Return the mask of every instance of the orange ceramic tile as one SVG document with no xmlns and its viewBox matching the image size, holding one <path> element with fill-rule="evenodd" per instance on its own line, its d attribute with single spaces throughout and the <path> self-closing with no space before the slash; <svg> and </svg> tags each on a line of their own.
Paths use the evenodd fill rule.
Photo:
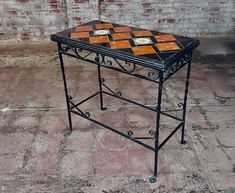
<svg viewBox="0 0 235 193">
<path fill-rule="evenodd" d="M 71 33 L 71 38 L 79 38 L 77 39 L 82 38 L 88 38 L 89 36 L 89 32 L 73 32 L 75 33 Z"/>
<path fill-rule="evenodd" d="M 112 38 L 115 40 L 128 39 L 132 38 L 130 37 L 132 36 L 128 33 L 119 33 L 117 34 L 112 34 Z"/>
<path fill-rule="evenodd" d="M 170 42 L 166 43 L 157 43 L 155 44 L 160 51 L 169 51 L 180 50 L 180 47 L 174 42 Z"/>
<path fill-rule="evenodd" d="M 92 31 L 93 29 L 93 27 L 91 26 L 78 26 L 77 28 L 76 26 L 76 31 L 80 32 L 81 31 Z"/>
<path fill-rule="evenodd" d="M 153 37 L 155 37 L 155 38 L 158 42 L 162 42 L 175 41 L 176 40 L 174 36 L 170 35 L 157 35 Z"/>
<path fill-rule="evenodd" d="M 130 48 L 131 46 L 128 40 L 124 40 L 122 41 L 116 41 L 110 42 L 110 45 L 112 49 L 117 49 Z"/>
<path fill-rule="evenodd" d="M 154 35 L 149 31 L 133 31 L 133 32 L 136 38 L 137 37 L 150 36 Z"/>
<path fill-rule="evenodd" d="M 105 24 L 96 24 L 96 29 L 104 29 L 113 28 L 113 25 L 111 23 L 107 23 Z"/>
<path fill-rule="evenodd" d="M 108 36 L 99 36 L 95 37 L 90 37 L 89 39 L 90 43 L 105 43 L 109 42 L 109 40 Z"/>
<path fill-rule="evenodd" d="M 129 27 L 114 27 L 114 31 L 117 32 L 129 32 L 133 30 Z"/>
<path fill-rule="evenodd" d="M 143 55 L 152 54 L 156 53 L 152 46 L 139 46 L 137 47 L 132 47 L 132 51 L 133 51 L 135 55 Z"/>
</svg>

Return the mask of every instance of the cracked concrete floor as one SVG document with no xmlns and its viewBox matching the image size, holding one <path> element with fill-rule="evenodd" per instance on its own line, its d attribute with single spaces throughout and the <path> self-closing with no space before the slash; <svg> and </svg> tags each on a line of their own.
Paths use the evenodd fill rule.
<svg viewBox="0 0 235 193">
<path fill-rule="evenodd" d="M 63 135 L 67 126 L 67 120 L 62 79 L 54 44 L 43 43 L 47 44 L 19 44 L 9 43 L 1 45 L 0 74 L 0 193 L 38 193 L 42 192 L 65 193 L 121 193 L 196 192 L 223 192 L 229 193 L 235 192 L 235 63 L 234 54 L 224 55 L 202 56 L 199 52 L 195 52 L 189 91 L 186 134 L 187 145 L 179 145 L 180 131 L 173 137 L 160 152 L 159 165 L 159 178 L 157 184 L 150 184 L 147 179 L 152 175 L 153 155 L 149 150 L 120 137 L 101 127 L 77 117 L 73 116 L 74 126 L 74 132 L 68 138 Z M 154 127 L 155 115 L 150 112 L 128 104 L 106 97 L 105 104 L 108 108 L 106 112 L 99 112 L 97 97 L 82 107 L 90 111 L 92 116 L 123 131 L 127 131 L 131 129 L 136 133 L 146 135 L 150 129 Z M 146 104 L 156 104 L 156 89 L 154 84 L 128 77 L 122 74 L 103 70 L 102 75 L 106 78 L 106 82 L 114 88 L 120 88 L 124 95 Z M 69 89 L 74 99 L 79 100 L 95 91 L 97 87 L 96 67 L 66 58 L 67 63 L 66 72 L 68 77 Z M 184 70 L 165 83 L 163 95 L 164 100 L 163 107 L 167 108 L 182 101 Z M 160 131 L 161 140 L 172 130 L 175 122 L 166 117 L 162 116 L 162 123 Z"/>
</svg>

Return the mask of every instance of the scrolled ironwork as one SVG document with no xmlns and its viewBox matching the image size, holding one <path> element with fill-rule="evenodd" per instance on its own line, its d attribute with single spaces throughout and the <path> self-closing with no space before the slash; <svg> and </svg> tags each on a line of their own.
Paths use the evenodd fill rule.
<svg viewBox="0 0 235 193">
<path fill-rule="evenodd" d="M 149 133 L 151 137 L 147 137 L 143 136 L 144 137 L 138 136 L 139 137 L 134 136 L 133 130 L 132 132 L 131 130 L 127 132 L 127 135 L 131 138 L 136 140 L 140 140 L 143 139 L 141 140 L 150 139 L 154 139 L 156 136 L 156 132 L 154 130 L 150 130 Z"/>
<path fill-rule="evenodd" d="M 79 114 L 80 112 L 81 116 L 88 118 L 90 117 L 90 113 L 88 112 L 83 112 L 78 106 L 77 104 L 76 106 L 72 100 L 72 97 L 70 96 L 68 96 L 69 100 L 69 102 L 72 106 L 74 108 L 78 111 Z"/>
<path fill-rule="evenodd" d="M 130 73 L 133 73 L 135 71 L 136 67 L 137 66 L 133 63 L 127 62 L 124 63 L 126 64 L 122 64 L 118 59 L 112 58 L 112 61 L 111 59 L 107 59 L 105 56 L 98 54 L 97 55 L 95 58 L 96 63 L 101 64 L 101 65 L 110 67 L 113 66 L 113 61 L 120 67 L 122 71 Z"/>
<path fill-rule="evenodd" d="M 105 56 L 98 54 L 97 54 L 95 58 L 95 62 L 98 64 L 105 66 L 111 67 L 112 65 L 112 61 L 111 60 L 107 60 Z"/>
<path fill-rule="evenodd" d="M 135 71 L 136 67 L 136 65 L 132 63 L 126 62 L 125 61 L 125 65 L 123 64 L 118 60 L 114 58 L 111 58 L 114 60 L 112 61 L 111 59 L 107 59 L 105 56 L 101 55 L 97 55 L 95 59 L 95 60 L 98 64 L 102 64 L 101 65 L 110 67 L 113 66 L 113 61 L 121 68 L 121 70 L 125 72 L 132 73 Z"/>
<path fill-rule="evenodd" d="M 83 55 L 82 54 L 82 53 L 84 50 L 80 48 L 75 48 L 75 47 L 72 49 L 76 56 L 83 59 L 87 58 L 92 52 L 88 52 L 87 54 Z"/>
<path fill-rule="evenodd" d="M 117 91 L 116 94 L 121 97 L 122 95 L 121 91 Z"/>
<path fill-rule="evenodd" d="M 128 136 L 132 138 L 134 134 L 132 131 L 128 131 L 127 134 Z"/>
<path fill-rule="evenodd" d="M 121 91 L 117 91 L 117 92 L 114 91 L 110 88 L 104 83 L 105 81 L 105 80 L 102 76 L 101 80 L 101 84 L 114 95 L 119 97 L 123 96 L 122 95 Z"/>
<path fill-rule="evenodd" d="M 177 105 L 180 109 L 178 110 L 183 110 L 184 104 L 182 103 L 178 103 L 178 105 Z"/>
<path fill-rule="evenodd" d="M 177 71 L 183 66 L 186 64 L 187 64 L 192 60 L 191 56 L 192 58 L 191 54 L 186 54 L 176 62 L 170 66 L 171 67 L 167 69 L 164 73 L 164 77 L 166 78 L 173 74 Z"/>
<path fill-rule="evenodd" d="M 119 65 L 119 66 L 122 70 L 129 73 L 133 73 L 135 71 L 136 67 L 137 66 L 133 63 L 127 62 L 125 62 L 125 65 L 128 67 L 126 67 L 116 59 L 113 60 Z"/>
<path fill-rule="evenodd" d="M 67 53 L 68 51 L 69 49 L 70 51 L 71 47 L 72 46 L 66 45 L 61 44 L 60 49 L 61 52 L 63 53 Z"/>
<path fill-rule="evenodd" d="M 156 133 L 154 130 L 149 130 L 149 134 L 154 137 L 155 137 Z"/>
<path fill-rule="evenodd" d="M 182 57 L 177 63 L 176 61 L 173 65 L 172 63 L 171 67 L 164 73 L 165 77 L 166 77 L 172 74 L 178 70 L 183 64 L 184 66 L 184 60 Z"/>
<path fill-rule="evenodd" d="M 112 61 L 110 60 L 105 60 L 105 57 L 103 57 L 101 64 L 105 66 L 107 66 L 111 67 L 112 65 Z"/>
<path fill-rule="evenodd" d="M 98 54 L 95 58 L 95 62 L 99 64 L 100 62 L 100 58 Z"/>
<path fill-rule="evenodd" d="M 184 59 L 186 63 L 189 63 L 192 59 L 192 54 L 185 54 L 185 55 Z"/>
<path fill-rule="evenodd" d="M 153 70 L 149 72 L 146 74 L 140 73 L 136 73 L 146 67 L 140 67 L 134 63 L 129 62 L 109 57 L 99 54 L 97 54 L 89 58 L 87 57 L 93 53 L 94 52 L 90 52 L 81 48 L 74 47 L 61 45 L 60 48 L 60 52 L 61 52 L 66 55 L 67 55 L 83 60 L 94 63 L 101 66 L 105 67 L 134 76 L 140 78 L 151 81 L 156 82 L 159 77 L 159 73 L 157 70 Z"/>
<path fill-rule="evenodd" d="M 90 117 L 90 113 L 89 112 L 85 112 L 86 117 L 89 118 Z"/>
<path fill-rule="evenodd" d="M 113 58 L 108 57 L 108 58 L 100 54 L 97 54 L 94 60 L 95 60 L 95 63 L 100 65 L 104 67 L 107 67 L 111 69 L 131 75 L 139 78 L 143 78 L 143 79 L 152 81 L 156 82 L 159 77 L 159 71 L 157 70 L 153 70 L 147 73 L 147 76 L 146 74 L 136 73 L 139 71 L 147 67 L 139 67 L 138 69 L 136 64 L 125 61 L 122 61 L 126 63 L 119 62 L 123 60 L 120 60 Z"/>
<path fill-rule="evenodd" d="M 178 105 L 177 103 L 178 109 L 174 109 L 170 110 L 161 111 L 162 113 L 171 112 L 183 111 L 184 107 L 184 103 L 180 102 L 182 103 L 178 103 Z"/>
<path fill-rule="evenodd" d="M 148 78 L 152 80 L 157 80 L 159 77 L 159 71 L 153 70 L 151 71 L 149 71 L 148 74 Z"/>
</svg>

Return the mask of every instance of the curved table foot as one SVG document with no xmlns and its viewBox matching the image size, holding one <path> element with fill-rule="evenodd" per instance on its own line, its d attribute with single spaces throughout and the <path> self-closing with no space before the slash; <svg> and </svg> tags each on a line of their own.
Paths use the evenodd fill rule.
<svg viewBox="0 0 235 193">
<path fill-rule="evenodd" d="M 102 107 L 101 110 L 104 111 L 108 109 L 106 107 Z"/>
<path fill-rule="evenodd" d="M 64 134 L 65 137 L 67 137 L 71 135 L 72 134 L 72 130 L 66 130 Z"/>
<path fill-rule="evenodd" d="M 149 179 L 150 184 L 151 183 L 155 183 L 157 180 L 156 176 L 151 176 Z"/>
<path fill-rule="evenodd" d="M 180 143 L 184 145 L 188 143 L 187 142 L 186 140 L 181 140 L 181 142 Z"/>
</svg>

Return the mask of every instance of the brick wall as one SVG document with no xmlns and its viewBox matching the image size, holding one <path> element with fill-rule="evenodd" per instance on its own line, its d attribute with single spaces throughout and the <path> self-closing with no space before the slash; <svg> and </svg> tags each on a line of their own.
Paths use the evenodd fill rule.
<svg viewBox="0 0 235 193">
<path fill-rule="evenodd" d="M 30 40 L 47 38 L 50 34 L 64 29 L 67 25 L 70 27 L 86 21 L 97 19 L 106 20 L 118 23 L 127 24 L 140 27 L 154 29 L 161 31 L 189 36 L 206 37 L 226 37 L 234 35 L 235 19 L 235 0 L 144 0 L 58 0 L 0 0 L 0 39 L 7 39 Z"/>
</svg>

